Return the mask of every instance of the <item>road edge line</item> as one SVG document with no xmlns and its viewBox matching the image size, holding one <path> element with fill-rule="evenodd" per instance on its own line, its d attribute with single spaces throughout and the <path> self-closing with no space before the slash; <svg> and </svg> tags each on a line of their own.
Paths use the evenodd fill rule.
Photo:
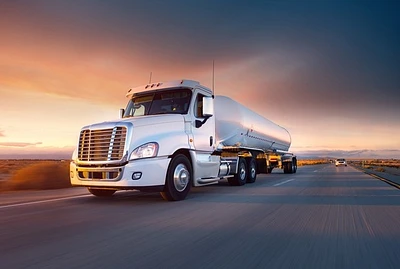
<svg viewBox="0 0 400 269">
<path fill-rule="evenodd" d="M 44 200 L 32 201 L 19 203 L 11 204 L 0 205 L 0 209 L 12 208 L 13 207 L 23 206 L 37 204 L 51 202 L 59 201 L 77 198 L 89 196 L 91 196 L 91 194 L 80 194 L 82 195 L 65 196 L 67 197 L 53 198 Z"/>
<path fill-rule="evenodd" d="M 400 189 L 400 185 L 395 182 L 392 181 L 388 179 L 386 179 L 382 177 L 372 173 L 366 171 L 358 167 L 352 165 L 352 167 L 353 167 L 360 171 L 364 172 L 364 173 L 376 178 L 386 183 L 399 189 Z"/>
</svg>

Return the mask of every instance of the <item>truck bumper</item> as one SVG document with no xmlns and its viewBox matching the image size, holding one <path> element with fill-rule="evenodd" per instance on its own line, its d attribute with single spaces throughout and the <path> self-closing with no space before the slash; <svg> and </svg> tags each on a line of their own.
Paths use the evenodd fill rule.
<svg viewBox="0 0 400 269">
<path fill-rule="evenodd" d="M 166 174 L 170 160 L 168 157 L 156 157 L 158 158 L 141 159 L 128 162 L 125 166 L 113 167 L 81 167 L 72 161 L 70 164 L 70 181 L 72 186 L 96 187 L 103 188 L 120 190 L 129 189 L 164 186 Z"/>
</svg>

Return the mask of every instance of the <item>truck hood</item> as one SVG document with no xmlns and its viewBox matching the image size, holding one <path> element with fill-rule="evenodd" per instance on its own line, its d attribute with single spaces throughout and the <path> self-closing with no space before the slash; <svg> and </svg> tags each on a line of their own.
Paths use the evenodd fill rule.
<svg viewBox="0 0 400 269">
<path fill-rule="evenodd" d="M 109 149 L 104 149 L 104 143 L 108 143 L 111 129 L 112 133 L 121 127 L 125 127 L 126 129 L 125 141 L 121 144 L 117 142 L 116 144 L 120 148 L 117 150 L 122 150 L 124 155 L 123 159 L 126 160 L 134 149 L 147 143 L 154 142 L 158 143 L 159 147 L 157 156 L 168 156 L 174 153 L 177 149 L 190 147 L 187 133 L 185 131 L 184 116 L 180 114 L 163 114 L 158 115 L 135 117 L 120 119 L 113 121 L 107 121 L 86 126 L 81 129 L 94 131 L 101 130 L 107 130 L 103 138 L 102 132 L 94 132 L 94 147 L 95 149 L 98 143 L 100 146 L 100 141 L 106 140 L 101 146 L 105 152 Z M 90 143 L 90 135 L 89 140 L 84 143 Z M 110 147 L 114 145 L 114 144 L 110 142 Z M 119 134 L 123 133 L 120 128 Z M 102 140 L 97 137 L 102 136 Z"/>
<path fill-rule="evenodd" d="M 83 127 L 83 129 L 94 129 L 114 126 L 118 124 L 118 123 L 133 124 L 134 127 L 138 127 L 152 125 L 157 125 L 163 123 L 182 122 L 183 120 L 183 115 L 179 114 L 162 114 L 158 115 L 152 115 L 137 117 L 133 117 L 120 119 L 112 121 L 107 121 L 90 125 Z"/>
</svg>

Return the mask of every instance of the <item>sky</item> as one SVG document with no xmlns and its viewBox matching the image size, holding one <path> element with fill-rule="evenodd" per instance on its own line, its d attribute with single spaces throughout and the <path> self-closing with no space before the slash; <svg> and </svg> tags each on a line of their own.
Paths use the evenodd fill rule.
<svg viewBox="0 0 400 269">
<path fill-rule="evenodd" d="M 63 1 L 59 0 L 13 1 L 2 0 L 0 7 L 0 158 L 70 158 L 77 141 L 80 129 L 84 125 L 118 118 L 120 108 L 126 107 L 126 90 L 148 83 L 151 71 L 153 82 L 186 78 L 195 80 L 208 87 L 212 87 L 212 62 L 215 61 L 215 94 L 228 96 L 287 129 L 292 137 L 291 151 L 300 156 L 322 156 L 356 158 L 400 158 L 400 32 L 399 1 L 279 1 L 151 0 L 121 1 Z"/>
</svg>

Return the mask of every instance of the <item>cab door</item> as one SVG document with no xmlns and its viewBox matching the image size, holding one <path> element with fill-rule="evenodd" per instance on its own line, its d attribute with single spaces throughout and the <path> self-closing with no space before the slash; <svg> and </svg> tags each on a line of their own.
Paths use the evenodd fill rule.
<svg viewBox="0 0 400 269">
<path fill-rule="evenodd" d="M 192 125 L 193 141 L 194 146 L 196 151 L 201 151 L 210 153 L 214 151 L 216 143 L 215 140 L 215 114 L 207 119 L 203 115 L 203 97 L 210 95 L 205 92 L 201 90 L 196 90 L 194 98 L 194 104 L 192 113 L 193 117 Z M 198 122 L 205 122 L 200 126 L 195 126 L 200 124 Z M 197 120 L 198 124 L 195 124 Z"/>
</svg>

